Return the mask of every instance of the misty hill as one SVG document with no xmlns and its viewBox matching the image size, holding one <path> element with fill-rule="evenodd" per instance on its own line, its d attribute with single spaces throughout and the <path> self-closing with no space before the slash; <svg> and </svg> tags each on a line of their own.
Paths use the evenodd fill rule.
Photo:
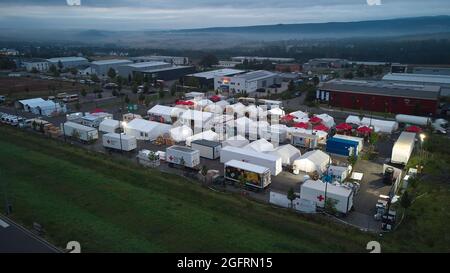
<svg viewBox="0 0 450 273">
<path fill-rule="evenodd" d="M 349 22 L 310 23 L 300 24 L 288 24 L 266 25 L 254 26 L 232 27 L 222 27 L 195 29 L 180 30 L 180 32 L 191 33 L 213 33 L 236 34 L 243 34 L 255 36 L 265 36 L 269 40 L 273 37 L 285 37 L 286 39 L 299 38 L 330 38 L 367 37 L 375 37 L 401 35 L 424 34 L 450 32 L 450 16 L 433 16 L 431 17 L 424 17 L 404 18 L 384 20 Z"/>
</svg>

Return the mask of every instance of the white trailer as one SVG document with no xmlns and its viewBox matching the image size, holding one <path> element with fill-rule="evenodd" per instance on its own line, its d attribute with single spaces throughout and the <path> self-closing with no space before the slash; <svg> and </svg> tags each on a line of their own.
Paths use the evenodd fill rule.
<svg viewBox="0 0 450 273">
<path fill-rule="evenodd" d="M 87 142 L 93 141 L 98 139 L 98 130 L 94 128 L 82 125 L 77 123 L 71 122 L 66 122 L 61 126 L 64 135 L 67 136 L 76 138 L 82 141 Z"/>
<path fill-rule="evenodd" d="M 234 159 L 240 161 L 249 163 L 265 167 L 269 169 L 272 175 L 277 176 L 282 170 L 282 157 L 273 155 L 242 148 L 230 146 L 225 146 L 227 147 L 222 148 L 220 152 L 220 162 L 225 163 L 229 161 Z"/>
<path fill-rule="evenodd" d="M 413 151 L 415 143 L 416 135 L 416 133 L 404 132 L 402 132 L 392 148 L 391 162 L 394 163 L 400 164 L 404 164 L 406 165 Z"/>
<path fill-rule="evenodd" d="M 168 162 L 170 166 L 173 166 L 173 164 L 182 165 L 184 161 L 184 166 L 190 168 L 194 168 L 198 165 L 200 164 L 200 153 L 198 150 L 194 150 L 187 147 L 174 145 L 175 146 L 168 147 L 166 150 L 166 161 Z"/>
<path fill-rule="evenodd" d="M 395 118 L 398 123 L 412 124 L 421 126 L 425 126 L 430 125 L 432 121 L 431 118 L 427 117 L 417 116 L 412 115 L 398 114 Z"/>
<path fill-rule="evenodd" d="M 135 137 L 123 134 L 115 133 L 107 133 L 109 134 L 104 134 L 102 138 L 103 146 L 106 148 L 119 150 L 124 151 L 131 151 L 137 148 L 137 142 Z"/>
<path fill-rule="evenodd" d="M 220 157 L 220 154 L 221 146 L 220 142 L 212 141 L 202 139 L 200 140 L 196 140 L 191 142 L 191 148 L 200 152 L 200 156 L 205 158 L 212 159 L 216 159 Z"/>
<path fill-rule="evenodd" d="M 346 214 L 352 209 L 353 205 L 353 192 L 351 189 L 341 186 L 334 185 L 329 183 L 325 183 L 321 181 L 308 180 L 302 184 L 300 190 L 300 199 L 305 200 L 314 201 L 317 207 L 325 207 L 325 200 L 331 201 L 335 203 L 334 207 L 339 213 Z"/>
<path fill-rule="evenodd" d="M 244 178 L 246 185 L 260 189 L 264 189 L 271 183 L 271 179 L 270 170 L 265 167 L 252 164 L 236 160 L 230 160 L 224 164 L 224 177 L 229 180 L 239 182 Z"/>
</svg>

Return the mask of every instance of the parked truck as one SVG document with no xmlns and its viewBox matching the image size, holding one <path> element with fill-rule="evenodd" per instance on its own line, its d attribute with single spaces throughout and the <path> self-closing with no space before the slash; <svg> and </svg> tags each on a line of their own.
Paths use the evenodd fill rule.
<svg viewBox="0 0 450 273">
<path fill-rule="evenodd" d="M 98 139 L 98 130 L 94 128 L 85 126 L 77 123 L 71 122 L 65 122 L 62 126 L 62 130 L 64 135 L 70 137 L 80 140 L 84 142 L 89 142 L 94 141 Z"/>
<path fill-rule="evenodd" d="M 166 150 L 166 160 L 169 164 L 170 167 L 174 167 L 174 165 L 181 165 L 185 167 L 192 168 L 193 168 L 197 167 L 200 163 L 200 153 L 198 150 L 194 150 L 187 147 L 175 145 L 174 146 L 168 147 Z"/>
<path fill-rule="evenodd" d="M 124 151 L 128 152 L 133 150 L 137 148 L 137 142 L 135 137 L 133 136 L 123 134 L 115 133 L 107 133 L 109 134 L 104 134 L 102 138 L 103 145 L 105 148 Z"/>
<path fill-rule="evenodd" d="M 212 159 L 216 159 L 220 157 L 220 154 L 221 146 L 220 142 L 206 140 L 202 139 L 203 140 L 196 140 L 191 142 L 191 148 L 200 152 L 200 156 L 205 158 Z"/>
<path fill-rule="evenodd" d="M 224 164 L 224 175 L 225 179 L 233 181 L 239 183 L 242 181 L 248 186 L 258 189 L 263 189 L 267 187 L 271 182 L 271 178 L 270 171 L 268 168 L 261 166 L 236 160 L 230 160 Z"/>
<path fill-rule="evenodd" d="M 393 163 L 406 165 L 407 164 L 412 153 L 415 145 L 416 133 L 404 132 L 402 132 L 392 148 L 391 162 Z"/>
</svg>

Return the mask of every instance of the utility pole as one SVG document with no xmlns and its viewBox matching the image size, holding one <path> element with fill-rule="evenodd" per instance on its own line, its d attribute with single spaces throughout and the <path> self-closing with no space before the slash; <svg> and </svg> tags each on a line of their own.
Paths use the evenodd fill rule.
<svg viewBox="0 0 450 273">
<path fill-rule="evenodd" d="M 5 210 L 5 215 L 10 215 L 8 214 L 12 213 L 12 207 L 10 203 L 9 202 L 7 192 L 7 180 L 5 179 L 1 179 L 4 180 L 3 187 L 4 194 Z M 0 179 L 1 177 L 1 170 L 0 172 Z"/>
</svg>

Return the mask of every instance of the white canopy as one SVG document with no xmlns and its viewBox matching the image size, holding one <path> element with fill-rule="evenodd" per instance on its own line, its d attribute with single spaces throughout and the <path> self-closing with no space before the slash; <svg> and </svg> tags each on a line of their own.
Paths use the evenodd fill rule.
<svg viewBox="0 0 450 273">
<path fill-rule="evenodd" d="M 186 144 L 187 146 L 191 146 L 191 142 L 195 140 L 201 140 L 201 139 L 213 141 L 219 141 L 219 135 L 211 130 L 207 130 L 207 131 L 202 132 L 191 136 L 186 138 Z"/>
<path fill-rule="evenodd" d="M 359 117 L 358 116 L 350 115 L 346 118 L 345 122 L 351 124 L 361 125 L 361 121 Z"/>
<path fill-rule="evenodd" d="M 246 106 L 243 104 L 239 102 L 234 104 L 226 106 L 226 114 L 231 115 L 237 114 L 238 118 L 239 117 L 245 116 L 244 115 L 246 109 Z"/>
<path fill-rule="evenodd" d="M 279 116 L 283 116 L 285 115 L 285 111 L 280 108 L 276 107 L 278 108 L 273 108 L 268 111 L 269 114 Z"/>
<path fill-rule="evenodd" d="M 199 128 L 204 128 L 205 126 L 213 116 L 213 114 L 209 112 L 206 112 L 194 110 L 188 110 L 181 115 L 181 119 L 185 125 L 191 126 L 191 122 L 194 121 L 194 127 Z"/>
<path fill-rule="evenodd" d="M 382 120 L 364 117 L 361 121 L 361 124 L 364 125 L 369 126 L 373 126 L 375 132 L 390 133 L 398 129 L 398 123 L 395 121 Z"/>
<path fill-rule="evenodd" d="M 221 106 L 216 104 L 209 104 L 211 105 L 207 105 L 204 109 L 205 112 L 208 112 L 218 114 L 222 114 L 224 110 L 225 109 Z"/>
<path fill-rule="evenodd" d="M 245 112 L 248 113 L 249 118 L 255 120 L 259 117 L 263 117 L 267 116 L 267 112 L 264 108 L 257 106 L 256 107 L 253 103 L 252 105 L 247 106 Z"/>
<path fill-rule="evenodd" d="M 181 125 L 183 126 L 176 127 L 171 129 L 170 132 L 171 137 L 175 142 L 179 142 L 184 141 L 189 137 L 193 136 L 193 132 L 191 128 L 185 125 Z"/>
<path fill-rule="evenodd" d="M 226 106 L 229 105 L 229 101 L 228 103 L 226 100 L 222 100 L 215 103 L 215 105 L 221 106 L 224 110 Z"/>
<path fill-rule="evenodd" d="M 269 152 L 274 150 L 274 148 L 273 144 L 272 144 L 265 139 L 260 139 L 255 141 L 254 141 L 244 147 L 244 149 L 247 149 L 252 150 L 258 152 Z"/>
<path fill-rule="evenodd" d="M 302 111 L 298 110 L 299 111 L 292 112 L 289 114 L 299 119 L 308 118 L 308 113 L 306 113 Z"/>
<path fill-rule="evenodd" d="M 254 121 L 244 116 L 245 117 L 241 117 L 235 120 L 235 125 L 237 129 L 238 134 L 244 135 L 249 132 L 251 125 Z"/>
<path fill-rule="evenodd" d="M 329 115 L 324 113 L 325 114 L 320 114 L 315 116 L 319 118 L 323 120 L 322 121 L 321 123 L 329 128 L 333 128 L 331 127 L 335 126 L 335 122 L 333 117 Z"/>
<path fill-rule="evenodd" d="M 222 147 L 230 146 L 237 147 L 243 147 L 249 144 L 249 140 L 248 140 L 244 137 L 240 135 L 236 135 L 227 139 L 223 142 L 222 143 Z"/>
<path fill-rule="evenodd" d="M 104 119 L 99 125 L 99 131 L 107 133 L 115 133 L 115 132 L 120 126 L 120 124 L 118 120 L 110 119 Z"/>
<path fill-rule="evenodd" d="M 294 121 L 295 122 L 309 123 L 309 118 L 307 115 L 306 117 L 300 118 L 295 118 Z"/>
<path fill-rule="evenodd" d="M 269 152 L 269 153 L 282 158 L 282 164 L 285 165 L 289 165 L 293 164 L 294 160 L 300 157 L 302 155 L 301 154 L 300 150 L 293 146 L 289 144 L 285 145 L 283 145 L 278 147 L 273 151 Z"/>
<path fill-rule="evenodd" d="M 293 164 L 295 169 L 309 173 L 312 172 L 316 171 L 320 173 L 326 172 L 327 166 L 330 162 L 330 156 L 320 150 L 314 150 L 304 154 L 295 160 Z"/>
<path fill-rule="evenodd" d="M 193 100 L 194 104 L 195 102 L 196 107 L 202 108 L 207 106 L 208 105 L 213 104 L 213 102 L 211 100 L 207 99 L 203 99 L 199 100 Z"/>
<path fill-rule="evenodd" d="M 169 132 L 171 128 L 171 125 L 161 123 L 142 119 L 134 119 L 124 126 L 125 134 L 135 136 L 139 140 L 148 140 L 153 141 L 159 136 Z"/>
<path fill-rule="evenodd" d="M 267 121 L 263 120 L 256 122 L 252 122 L 250 125 L 249 129 L 249 133 L 256 135 L 256 134 L 260 136 L 262 135 L 265 130 L 267 130 L 267 129 L 270 125 Z"/>
<path fill-rule="evenodd" d="M 178 118 L 181 114 L 182 113 L 186 111 L 186 109 L 179 108 L 162 105 L 158 105 L 160 104 L 154 106 L 150 109 L 147 112 L 148 115 L 158 116 L 163 117 L 166 122 L 172 121 L 171 120 L 171 118 L 174 117 Z"/>
</svg>

